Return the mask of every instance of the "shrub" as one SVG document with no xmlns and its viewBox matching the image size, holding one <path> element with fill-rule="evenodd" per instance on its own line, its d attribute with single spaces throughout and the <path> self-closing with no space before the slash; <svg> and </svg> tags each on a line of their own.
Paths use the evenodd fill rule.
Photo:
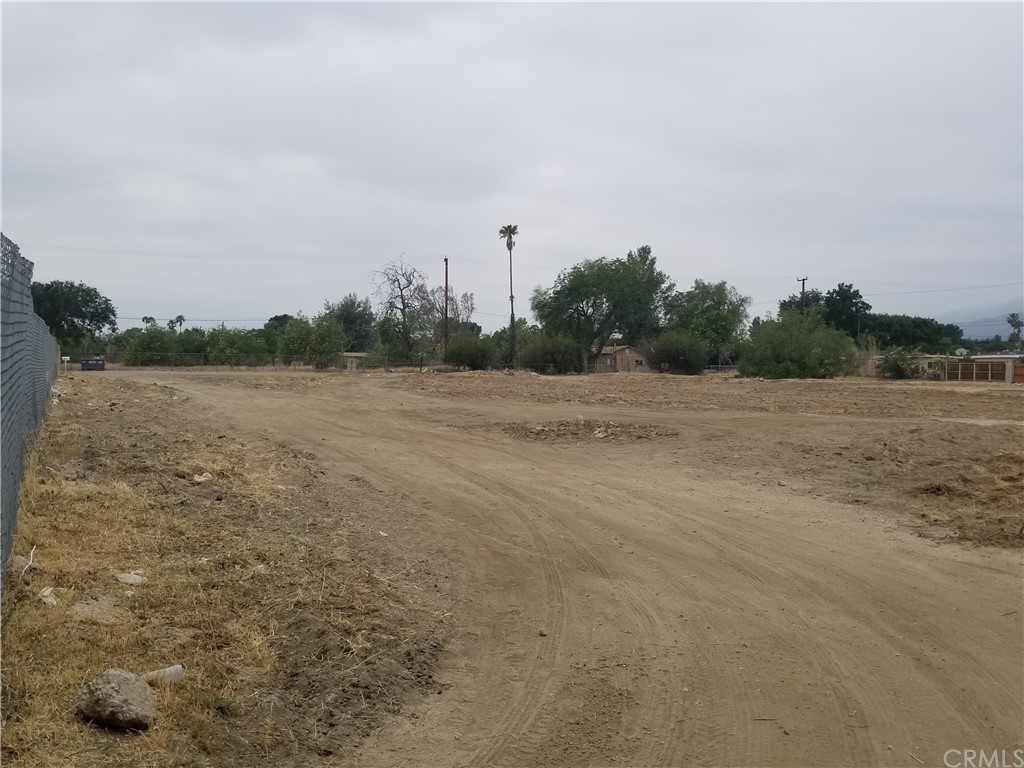
<svg viewBox="0 0 1024 768">
<path fill-rule="evenodd" d="M 318 316 L 313 322 L 308 344 L 307 353 L 315 368 L 321 370 L 325 369 L 338 362 L 345 350 L 347 339 L 343 328 L 334 315 L 325 313 Z"/>
<path fill-rule="evenodd" d="M 538 372 L 549 374 L 581 372 L 583 363 L 583 353 L 579 344 L 568 337 L 555 335 L 541 335 L 533 338 L 522 347 L 519 354 L 519 365 Z"/>
<path fill-rule="evenodd" d="M 904 350 L 896 350 L 887 354 L 878 365 L 877 370 L 878 375 L 885 378 L 897 379 L 920 378 L 925 374 L 925 368 L 919 364 L 916 356 L 911 352 Z"/>
<path fill-rule="evenodd" d="M 222 325 L 209 331 L 208 335 L 207 362 L 214 365 L 249 365 L 259 363 L 267 351 L 262 337 L 258 331 L 250 329 L 229 329 Z"/>
<path fill-rule="evenodd" d="M 303 363 L 306 359 L 312 333 L 312 327 L 310 321 L 305 317 L 301 315 L 289 320 L 278 343 L 278 353 L 283 356 L 286 364 L 293 362 Z"/>
<path fill-rule="evenodd" d="M 444 358 L 444 362 L 453 366 L 467 368 L 471 370 L 484 370 L 490 367 L 494 358 L 494 350 L 489 340 L 466 334 L 456 336 L 450 340 Z"/>
<path fill-rule="evenodd" d="M 761 376 L 767 378 L 827 378 L 855 373 L 860 366 L 861 356 L 854 342 L 849 336 L 826 325 L 817 311 L 790 310 L 781 313 L 778 319 L 764 321 L 751 331 L 750 338 L 742 345 L 738 371 L 745 376 Z"/>
<path fill-rule="evenodd" d="M 660 336 L 653 342 L 651 365 L 656 370 L 660 369 L 679 374 L 698 374 L 704 372 L 708 359 L 709 350 L 705 342 L 690 334 L 679 331 L 669 331 Z"/>
<path fill-rule="evenodd" d="M 126 347 L 123 359 L 127 365 L 143 366 L 148 365 L 170 365 L 174 358 L 168 353 L 175 352 L 175 334 L 170 330 L 154 325 L 150 325 L 131 338 Z"/>
</svg>

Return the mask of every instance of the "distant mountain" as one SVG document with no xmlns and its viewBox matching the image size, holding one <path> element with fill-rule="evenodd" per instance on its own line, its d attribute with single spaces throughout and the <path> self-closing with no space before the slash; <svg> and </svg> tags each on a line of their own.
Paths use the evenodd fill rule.
<svg viewBox="0 0 1024 768">
<path fill-rule="evenodd" d="M 1011 330 L 1005 319 L 1009 313 L 1017 312 L 1024 318 L 1024 298 L 993 305 L 978 305 L 945 313 L 936 318 L 941 322 L 958 324 L 963 330 L 966 338 L 979 339 L 991 338 L 997 334 L 1005 339 Z"/>
</svg>

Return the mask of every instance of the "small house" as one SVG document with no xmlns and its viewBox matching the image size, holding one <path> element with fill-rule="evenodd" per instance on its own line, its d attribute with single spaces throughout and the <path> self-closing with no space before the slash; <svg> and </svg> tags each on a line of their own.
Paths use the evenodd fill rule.
<svg viewBox="0 0 1024 768">
<path fill-rule="evenodd" d="M 627 345 L 605 346 L 599 355 L 593 368 L 594 372 L 643 372 L 649 370 L 648 363 L 645 355 L 634 347 Z"/>
</svg>

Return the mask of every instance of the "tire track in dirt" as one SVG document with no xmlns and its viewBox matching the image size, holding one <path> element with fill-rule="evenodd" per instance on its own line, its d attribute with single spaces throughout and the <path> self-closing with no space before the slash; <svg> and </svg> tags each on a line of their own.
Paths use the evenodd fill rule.
<svg viewBox="0 0 1024 768">
<path fill-rule="evenodd" d="M 517 694 L 493 732 L 499 735 L 492 741 L 484 741 L 469 765 L 519 765 L 540 759 L 539 751 L 555 725 L 556 718 L 547 702 L 564 677 L 569 665 L 563 646 L 567 637 L 565 605 L 568 601 L 558 563 L 567 560 L 552 549 L 549 539 L 534 521 L 532 510 L 557 506 L 557 497 L 536 489 L 529 495 L 487 473 L 474 472 L 438 453 L 430 457 L 443 471 L 427 471 L 435 486 L 448 486 L 447 478 L 459 477 L 460 484 L 472 487 L 477 506 L 510 511 L 528 533 L 533 548 L 538 554 L 546 588 L 546 605 L 555 607 L 544 620 L 544 625 L 553 629 L 539 643 L 533 660 L 524 672 L 526 679 L 522 691 Z M 568 548 L 565 556 L 575 555 L 584 568 L 602 578 L 615 599 L 628 609 L 622 618 L 643 630 L 644 645 L 656 646 L 664 639 L 664 633 L 653 611 L 621 575 L 613 575 L 605 563 L 578 541 L 579 532 L 558 523 L 557 518 L 547 517 L 545 523 L 560 530 L 559 545 Z M 638 694 L 638 711 L 645 714 L 644 723 L 635 727 L 656 733 L 670 733 L 676 729 L 677 709 L 673 690 L 681 686 L 679 674 L 672 672 L 657 685 L 645 685 Z M 634 763 L 645 765 L 667 765 L 672 751 L 673 738 L 643 740 L 642 749 L 629 757 Z M 403 434 L 403 450 L 412 450 L 417 440 L 410 432 L 410 426 L 391 415 L 383 415 L 393 429 Z M 346 459 L 361 464 L 366 460 L 364 454 L 346 451 Z M 315 418 L 326 430 L 337 427 L 330 420 Z M 526 551 L 520 545 L 495 537 L 494 541 Z M 498 635 L 502 623 L 500 617 L 492 627 L 492 634 Z M 430 432 L 429 438 L 436 441 L 436 433 Z"/>
<path fill-rule="evenodd" d="M 569 664 L 565 653 L 566 627 L 565 602 L 569 600 L 556 562 L 564 559 L 557 556 L 546 536 L 532 518 L 532 511 L 538 502 L 542 508 L 552 500 L 541 495 L 536 499 L 493 476 L 472 472 L 440 456 L 434 459 L 451 472 L 459 471 L 484 493 L 498 496 L 529 532 L 533 543 L 542 554 L 541 562 L 549 589 L 549 600 L 556 600 L 560 609 L 550 622 L 558 638 L 558 643 L 541 643 L 541 652 L 527 672 L 527 685 L 508 710 L 499 727 L 499 737 L 479 750 L 469 765 L 516 765 L 535 764 L 542 756 L 540 752 L 556 718 L 545 696 L 565 677 Z M 617 599 L 628 607 L 630 615 L 645 628 L 645 635 L 652 640 L 658 637 L 654 616 L 645 603 L 615 578 L 604 563 L 585 546 L 574 540 L 576 534 L 563 526 L 564 535 L 559 537 L 585 566 L 587 570 L 599 576 Z M 648 695 L 642 702 L 642 710 L 660 712 L 666 709 L 657 699 L 664 700 L 666 696 L 656 697 Z M 631 757 L 637 764 L 658 765 L 664 756 L 641 753 Z M 539 662 L 547 652 L 551 662 L 543 671 Z M 544 522 L 551 524 L 555 519 L 547 518 Z M 543 680 L 537 679 L 542 671 L 545 675 Z M 552 583 L 557 584 L 557 589 L 550 589 Z M 658 746 L 657 751 L 666 752 Z"/>
<path fill-rule="evenodd" d="M 470 762 L 470 766 L 493 765 L 504 765 L 510 756 L 510 747 L 514 745 L 517 758 L 522 754 L 522 744 L 528 745 L 525 754 L 530 755 L 529 738 L 539 730 L 537 722 L 538 704 L 553 685 L 556 678 L 552 673 L 564 655 L 567 617 L 565 588 L 552 549 L 536 527 L 520 510 L 512 505 L 508 506 L 529 532 L 532 544 L 540 552 L 539 562 L 544 576 L 546 597 L 545 610 L 545 625 L 552 628 L 541 639 L 535 656 L 525 671 L 526 678 L 522 689 L 497 725 L 497 736 L 480 747 Z"/>
</svg>

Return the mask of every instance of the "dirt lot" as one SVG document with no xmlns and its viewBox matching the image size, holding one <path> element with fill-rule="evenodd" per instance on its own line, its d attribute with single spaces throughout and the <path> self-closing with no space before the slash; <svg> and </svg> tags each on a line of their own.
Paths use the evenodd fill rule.
<svg viewBox="0 0 1024 768">
<path fill-rule="evenodd" d="M 623 375 L 548 378 L 494 374 L 338 375 L 112 371 L 68 382 L 44 441 L 17 549 L 51 565 L 5 607 L 5 759 L 24 765 L 322 764 L 327 765 L 940 765 L 947 748 L 1008 749 L 1024 746 L 1024 644 L 1020 524 L 1024 495 L 1024 395 L 1020 387 L 866 381 L 803 382 Z M 181 661 L 190 668 L 185 684 L 167 694 L 162 725 L 145 736 L 111 737 L 73 722 L 66 707 L 76 685 L 111 661 L 137 671 Z M 73 617 L 73 600 L 112 597 L 122 613 L 116 634 Z M 128 598 L 111 574 L 140 568 L 152 580 Z M 65 606 L 46 607 L 32 596 L 45 584 L 74 589 Z M 199 471 L 211 471 L 213 484 L 193 482 Z"/>
</svg>

